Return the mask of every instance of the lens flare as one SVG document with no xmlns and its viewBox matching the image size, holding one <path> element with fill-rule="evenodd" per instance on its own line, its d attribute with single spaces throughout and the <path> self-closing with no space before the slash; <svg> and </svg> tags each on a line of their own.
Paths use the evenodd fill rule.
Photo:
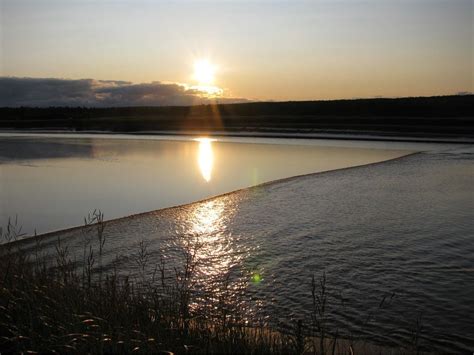
<svg viewBox="0 0 474 355">
<path fill-rule="evenodd" d="M 259 284 L 263 279 L 261 274 L 257 272 L 256 272 L 252 274 L 251 279 L 252 283 L 257 284 Z"/>
</svg>

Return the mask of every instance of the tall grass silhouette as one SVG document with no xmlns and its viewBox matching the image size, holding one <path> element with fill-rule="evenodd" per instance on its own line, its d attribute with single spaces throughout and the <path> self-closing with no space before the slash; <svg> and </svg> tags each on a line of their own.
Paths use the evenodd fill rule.
<svg viewBox="0 0 474 355">
<path fill-rule="evenodd" d="M 107 242 L 104 233 L 105 225 L 103 212 L 95 210 L 84 219 L 84 230 L 95 232 L 91 235 L 85 232 L 82 260 L 72 259 L 68 248 L 59 236 L 56 242 L 53 257 L 47 257 L 43 251 L 40 237 L 34 236 L 36 246 L 34 252 L 24 252 L 16 241 L 23 236 L 17 220 L 9 220 L 7 227 L 0 231 L 4 244 L 0 245 L 0 267 L 2 274 L 0 281 L 0 352 L 29 353 L 184 353 L 228 354 L 237 353 L 260 354 L 308 354 L 409 353 L 419 352 L 419 333 L 414 334 L 414 342 L 404 348 L 394 349 L 372 345 L 357 339 L 339 339 L 339 330 L 329 329 L 327 311 L 330 303 L 325 272 L 319 279 L 313 276 L 309 289 L 313 301 L 310 320 L 298 319 L 288 328 L 276 330 L 264 325 L 249 325 L 238 306 L 230 302 L 228 295 L 229 279 L 225 276 L 215 288 L 218 292 L 198 293 L 203 307 L 192 307 L 197 291 L 193 280 L 197 264 L 196 253 L 200 244 L 191 244 L 184 248 L 183 264 L 170 273 L 163 258 L 155 265 L 151 265 L 146 241 L 139 241 L 138 250 L 131 254 L 139 271 L 137 277 L 121 276 L 115 267 L 106 272 L 101 261 Z M 416 329 L 421 331 L 421 318 Z M 212 306 L 204 306 L 212 299 Z M 146 273 L 151 267 L 151 277 Z"/>
</svg>

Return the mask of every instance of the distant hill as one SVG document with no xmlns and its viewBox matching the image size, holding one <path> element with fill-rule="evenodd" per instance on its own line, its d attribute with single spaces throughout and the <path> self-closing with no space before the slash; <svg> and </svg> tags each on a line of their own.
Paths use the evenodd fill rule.
<svg viewBox="0 0 474 355">
<path fill-rule="evenodd" d="M 12 108 L 0 108 L 0 129 L 48 129 L 82 131 L 89 130 L 120 132 L 159 131 L 223 131 L 234 132 L 238 131 L 257 132 L 344 132 L 364 133 L 373 132 L 388 134 L 417 135 L 421 134 L 451 136 L 465 136 L 474 137 L 474 95 L 448 96 L 387 99 L 366 99 L 323 101 L 283 102 L 257 102 L 251 103 L 164 107 L 131 107 L 109 108 L 65 107 L 35 108 L 30 107 Z"/>
</svg>

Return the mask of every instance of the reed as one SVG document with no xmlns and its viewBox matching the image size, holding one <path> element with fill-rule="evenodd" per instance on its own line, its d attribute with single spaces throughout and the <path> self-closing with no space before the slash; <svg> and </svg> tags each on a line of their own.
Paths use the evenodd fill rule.
<svg viewBox="0 0 474 355">
<path fill-rule="evenodd" d="M 230 354 L 237 353 L 260 354 L 324 354 L 387 353 L 387 349 L 338 338 L 338 331 L 330 332 L 327 321 L 328 293 L 325 273 L 319 280 L 313 277 L 311 287 L 313 307 L 309 324 L 299 319 L 289 331 L 277 331 L 262 325 L 248 326 L 238 308 L 228 300 L 229 277 L 224 278 L 219 285 L 219 293 L 203 295 L 203 303 L 213 298 L 212 307 L 191 307 L 193 297 L 196 293 L 194 279 L 196 267 L 196 255 L 199 245 L 191 245 L 184 249 L 183 265 L 170 274 L 163 259 L 156 265 L 151 265 L 146 242 L 142 241 L 133 257 L 139 270 L 139 277 L 135 279 L 119 275 L 116 268 L 105 273 L 102 263 L 102 256 L 107 244 L 104 234 L 105 223 L 101 211 L 95 211 L 85 219 L 85 229 L 95 230 L 96 238 L 85 237 L 82 260 L 78 262 L 70 257 L 70 252 L 61 239 L 57 239 L 54 258 L 46 258 L 41 252 L 41 240 L 37 237 L 35 253 L 26 253 L 13 242 L 22 236 L 17 221 L 9 222 L 7 228 L 0 231 L 5 244 L 0 246 L 0 269 L 3 275 L 0 279 L 0 353 L 137 353 Z M 418 353 L 419 333 L 416 334 L 416 348 L 390 349 L 390 353 Z M 151 266 L 153 270 L 152 277 L 147 277 L 146 270 Z"/>
</svg>

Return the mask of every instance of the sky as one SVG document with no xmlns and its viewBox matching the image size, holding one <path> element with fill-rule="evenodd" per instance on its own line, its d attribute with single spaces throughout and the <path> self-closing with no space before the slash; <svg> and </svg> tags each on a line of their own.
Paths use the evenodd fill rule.
<svg viewBox="0 0 474 355">
<path fill-rule="evenodd" d="M 217 1 L 65 0 L 0 0 L 0 105 L 84 104 L 95 105 L 154 105 L 202 103 L 209 95 L 209 87 L 219 88 L 212 93 L 222 101 L 273 100 L 277 101 L 377 97 L 429 96 L 473 92 L 473 0 L 380 0 L 242 1 L 221 0 Z M 213 79 L 205 83 L 196 80 L 195 66 L 197 61 L 206 61 L 212 68 Z"/>
</svg>

